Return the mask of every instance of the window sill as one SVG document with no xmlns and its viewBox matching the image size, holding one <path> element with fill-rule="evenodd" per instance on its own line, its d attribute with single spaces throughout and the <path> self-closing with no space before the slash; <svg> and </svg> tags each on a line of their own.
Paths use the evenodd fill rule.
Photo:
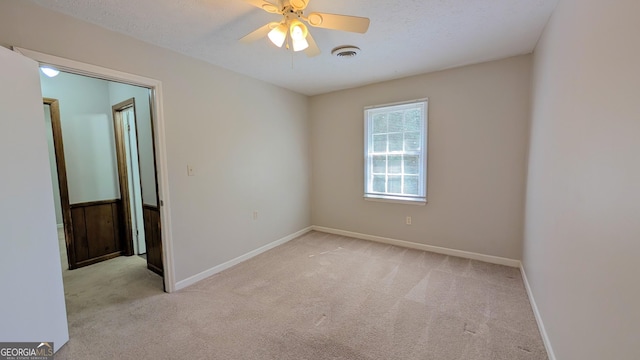
<svg viewBox="0 0 640 360">
<path fill-rule="evenodd" d="M 391 196 L 387 195 L 374 195 L 368 194 L 364 196 L 364 200 L 368 201 L 381 202 L 393 203 L 410 205 L 421 206 L 425 206 L 427 202 L 426 200 L 418 199 L 412 199 L 400 197 Z"/>
</svg>

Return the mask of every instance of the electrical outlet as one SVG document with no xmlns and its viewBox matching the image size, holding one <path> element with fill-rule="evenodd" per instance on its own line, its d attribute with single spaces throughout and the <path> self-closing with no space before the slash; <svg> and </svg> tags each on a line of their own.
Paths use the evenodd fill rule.
<svg viewBox="0 0 640 360">
<path fill-rule="evenodd" d="M 406 225 L 410 225 L 412 224 L 412 220 L 411 216 L 407 216 L 406 219 Z"/>
<path fill-rule="evenodd" d="M 258 213 L 257 211 L 253 211 L 253 215 L 251 216 L 253 216 L 253 220 L 257 220 L 258 218 Z"/>
<path fill-rule="evenodd" d="M 195 173 L 194 169 L 192 165 L 187 165 L 187 175 L 190 176 L 194 176 L 195 174 Z"/>
</svg>

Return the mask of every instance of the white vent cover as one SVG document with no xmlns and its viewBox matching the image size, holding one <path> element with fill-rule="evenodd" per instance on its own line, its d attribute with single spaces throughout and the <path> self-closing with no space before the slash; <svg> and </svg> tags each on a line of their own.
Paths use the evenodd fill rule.
<svg viewBox="0 0 640 360">
<path fill-rule="evenodd" d="M 339 46 L 333 49 L 331 53 L 335 56 L 341 58 L 352 58 L 358 55 L 361 51 L 361 49 L 355 46 L 348 45 L 346 46 Z"/>
</svg>

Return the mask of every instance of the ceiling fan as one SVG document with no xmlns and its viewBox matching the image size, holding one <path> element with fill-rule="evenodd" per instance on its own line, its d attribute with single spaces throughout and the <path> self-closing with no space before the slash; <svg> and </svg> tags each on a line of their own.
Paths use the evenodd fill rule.
<svg viewBox="0 0 640 360">
<path fill-rule="evenodd" d="M 365 33 L 368 29 L 370 22 L 369 18 L 314 12 L 305 15 L 304 12 L 310 0 L 276 0 L 277 4 L 262 0 L 243 0 L 246 2 L 270 13 L 283 15 L 281 21 L 268 23 L 240 39 L 241 42 L 248 43 L 258 40 L 266 35 L 273 44 L 281 48 L 285 43 L 287 49 L 292 48 L 294 52 L 303 51 L 309 57 L 320 55 L 320 50 L 303 21 L 314 27 L 361 33 Z"/>
</svg>

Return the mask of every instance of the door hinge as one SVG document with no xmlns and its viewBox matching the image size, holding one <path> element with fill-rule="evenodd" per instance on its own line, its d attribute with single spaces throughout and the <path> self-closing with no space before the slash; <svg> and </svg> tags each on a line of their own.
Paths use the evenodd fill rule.
<svg viewBox="0 0 640 360">
<path fill-rule="evenodd" d="M 160 206 L 164 206 L 164 204 L 162 200 L 160 200 Z"/>
</svg>

